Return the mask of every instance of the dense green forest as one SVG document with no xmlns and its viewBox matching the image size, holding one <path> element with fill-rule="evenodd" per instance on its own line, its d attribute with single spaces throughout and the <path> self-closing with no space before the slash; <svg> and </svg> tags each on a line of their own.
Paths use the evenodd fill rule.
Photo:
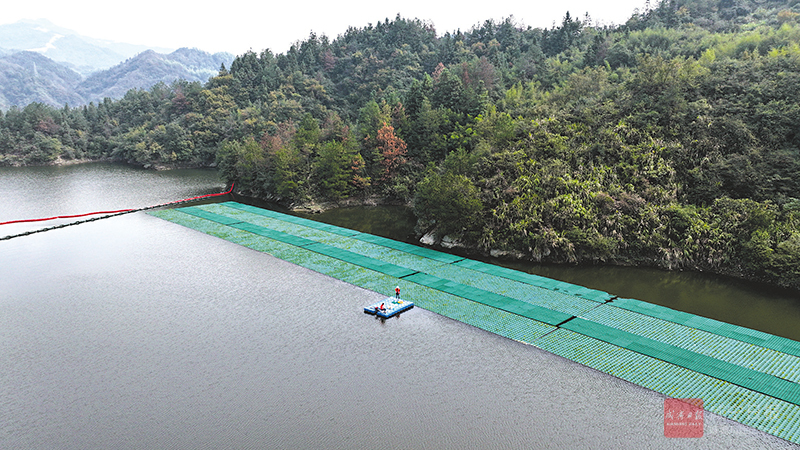
<svg viewBox="0 0 800 450">
<path fill-rule="evenodd" d="M 293 205 L 349 199 L 377 199 L 412 204 L 418 219 L 418 232 L 449 238 L 477 251 L 549 262 L 638 264 L 730 274 L 800 289 L 800 0 L 665 0 L 635 12 L 625 24 L 609 27 L 566 14 L 559 25 L 547 30 L 520 26 L 511 18 L 441 35 L 428 23 L 399 17 L 348 31 L 334 39 L 313 34 L 283 54 L 247 52 L 205 84 L 181 82 L 128 92 L 124 98 L 78 108 L 51 108 L 37 103 L 0 115 L 0 165 L 45 164 L 63 160 L 109 159 L 147 166 L 216 166 L 241 194 Z"/>
</svg>

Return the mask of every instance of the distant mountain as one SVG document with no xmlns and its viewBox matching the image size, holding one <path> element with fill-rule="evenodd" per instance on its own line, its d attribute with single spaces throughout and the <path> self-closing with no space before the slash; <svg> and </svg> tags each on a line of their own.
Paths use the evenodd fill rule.
<svg viewBox="0 0 800 450">
<path fill-rule="evenodd" d="M 221 64 L 229 66 L 235 57 L 227 53 L 210 54 L 201 50 L 184 48 L 176 50 L 148 47 L 90 38 L 42 19 L 20 21 L 12 24 L 0 25 L 0 111 L 13 106 L 23 107 L 33 101 L 60 107 L 66 104 L 74 106 L 101 101 L 105 98 L 119 99 L 132 88 L 147 89 L 160 81 L 169 84 L 178 79 L 203 82 L 218 73 Z"/>
<path fill-rule="evenodd" d="M 13 105 L 23 106 L 33 102 L 39 102 L 61 107 L 65 104 L 74 105 L 84 103 L 82 96 L 76 92 L 76 88 L 83 79 L 80 74 L 35 52 L 24 51 L 11 54 L 0 58 L 0 109 L 6 110 Z"/>
<path fill-rule="evenodd" d="M 149 49 L 162 53 L 168 53 L 174 50 L 166 48 L 152 48 L 145 46 L 120 43 L 83 36 L 77 32 L 55 25 L 44 19 L 24 20 L 12 24 L 0 25 L 0 49 L 5 49 L 5 53 L 25 50 L 39 53 L 57 62 L 64 64 L 85 76 L 97 71 L 107 69 L 116 65 L 131 57 Z"/>
<path fill-rule="evenodd" d="M 131 89 L 147 89 L 160 82 L 169 84 L 179 79 L 204 83 L 212 76 L 217 74 L 221 65 L 229 66 L 235 57 L 227 53 L 210 54 L 201 50 L 184 48 L 165 55 L 148 50 L 108 69 L 95 72 L 86 78 L 68 67 L 33 51 L 20 51 L 0 57 L 0 110 L 6 110 L 12 106 L 23 107 L 32 102 L 39 102 L 58 107 L 66 105 L 75 106 L 101 101 L 105 98 L 119 99 Z"/>
<path fill-rule="evenodd" d="M 220 66 L 224 64 L 229 67 L 234 58 L 231 54 L 225 53 L 211 54 L 195 49 L 182 48 L 167 55 L 157 53 L 151 50 L 146 51 L 110 69 L 93 74 L 80 83 L 77 89 L 81 96 L 88 101 L 99 101 L 107 97 L 114 98 L 120 98 L 132 88 L 146 89 L 159 82 L 169 84 L 178 79 L 193 81 L 205 82 L 211 77 L 219 73 Z"/>
</svg>

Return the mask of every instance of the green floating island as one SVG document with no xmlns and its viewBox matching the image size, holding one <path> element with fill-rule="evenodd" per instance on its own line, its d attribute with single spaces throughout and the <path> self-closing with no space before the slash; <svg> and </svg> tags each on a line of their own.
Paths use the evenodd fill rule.
<svg viewBox="0 0 800 450">
<path fill-rule="evenodd" d="M 155 216 L 216 236 L 375 292 L 392 293 L 397 286 L 414 300 L 401 303 L 392 296 L 363 309 L 382 318 L 391 317 L 415 306 L 542 349 L 670 397 L 703 399 L 704 409 L 800 445 L 800 342 L 635 300 L 618 298 L 611 294 L 364 233 L 234 202 L 228 202 L 149 212 Z"/>
</svg>

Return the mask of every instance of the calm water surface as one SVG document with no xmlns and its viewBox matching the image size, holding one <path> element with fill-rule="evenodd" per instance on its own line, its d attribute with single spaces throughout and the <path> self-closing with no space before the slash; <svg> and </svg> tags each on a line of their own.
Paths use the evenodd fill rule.
<svg viewBox="0 0 800 450">
<path fill-rule="evenodd" d="M 0 245 L 0 448 L 48 449 L 163 448 L 421 449 L 620 448 L 797 448 L 789 443 L 711 414 L 706 414 L 704 438 L 681 440 L 663 438 L 663 396 L 536 349 L 416 308 L 397 319 L 381 322 L 360 312 L 362 307 L 382 296 L 222 240 L 140 213 L 135 213 L 2 241 Z M 221 190 L 223 186 L 213 172 L 158 173 L 106 165 L 36 169 L 0 169 L 0 221 L 104 209 L 139 207 Z"/>
</svg>

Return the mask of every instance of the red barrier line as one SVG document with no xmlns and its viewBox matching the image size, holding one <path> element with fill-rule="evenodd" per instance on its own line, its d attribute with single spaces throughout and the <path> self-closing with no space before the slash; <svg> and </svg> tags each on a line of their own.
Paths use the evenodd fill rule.
<svg viewBox="0 0 800 450">
<path fill-rule="evenodd" d="M 125 212 L 132 211 L 132 209 L 122 209 L 124 210 L 108 211 L 101 211 L 82 214 L 72 215 L 56 216 L 47 218 L 29 219 L 25 219 L 9 221 L 0 223 L 2 225 L 17 223 L 35 222 L 53 220 L 58 219 L 62 219 L 82 217 L 93 215 L 103 214 L 107 214 L 120 213 Z"/>
<path fill-rule="evenodd" d="M 226 192 L 221 193 L 209 194 L 204 195 L 185 199 L 167 203 L 160 205 L 155 206 L 165 206 L 171 204 L 184 202 L 203 198 L 219 196 L 230 194 L 233 190 L 234 184 L 232 184 L 230 189 Z"/>
<path fill-rule="evenodd" d="M 136 209 L 125 209 L 110 211 L 100 211 L 81 214 L 57 216 L 47 218 L 29 219 L 23 219 L 4 222 L 0 222 L 0 226 L 9 224 L 34 222 L 73 218 L 91 216 L 89 215 L 110 214 L 116 214 L 146 209 L 150 209 L 188 201 L 211 197 L 226 195 L 231 193 L 233 189 L 233 183 L 231 187 L 227 192 L 203 195 L 175 201 L 148 207 Z"/>
</svg>

